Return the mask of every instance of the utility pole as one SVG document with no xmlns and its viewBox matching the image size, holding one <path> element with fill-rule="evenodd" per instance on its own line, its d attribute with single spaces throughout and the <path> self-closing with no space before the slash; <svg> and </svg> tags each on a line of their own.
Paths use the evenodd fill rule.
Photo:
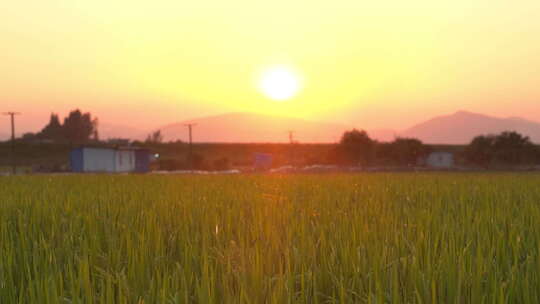
<svg viewBox="0 0 540 304">
<path fill-rule="evenodd" d="M 292 144 L 294 143 L 294 135 L 295 131 L 291 130 L 288 131 L 289 137 L 289 143 Z"/>
<path fill-rule="evenodd" d="M 193 170 L 193 157 L 192 138 L 192 127 L 197 125 L 194 123 L 184 124 L 188 129 L 189 135 L 189 152 L 188 157 L 189 161 L 190 169 Z"/>
<path fill-rule="evenodd" d="M 289 145 L 290 143 L 289 152 L 289 164 L 293 164 L 294 162 L 294 150 L 293 152 L 294 145 L 293 147 L 294 141 L 294 135 L 295 131 L 291 130 L 288 131 L 289 137 Z"/>
<path fill-rule="evenodd" d="M 12 172 L 14 176 L 16 173 L 15 151 L 15 115 L 19 115 L 21 113 L 15 112 L 6 112 L 2 114 L 5 115 L 9 115 L 11 119 L 11 154 Z"/>
</svg>

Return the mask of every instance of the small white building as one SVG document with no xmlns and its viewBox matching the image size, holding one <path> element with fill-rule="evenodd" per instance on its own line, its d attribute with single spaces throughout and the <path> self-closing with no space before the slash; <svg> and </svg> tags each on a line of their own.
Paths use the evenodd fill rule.
<svg viewBox="0 0 540 304">
<path fill-rule="evenodd" d="M 148 150 L 141 149 L 123 148 L 117 149 L 105 148 L 81 147 L 71 151 L 70 158 L 71 168 L 73 172 L 96 172 L 113 173 L 136 172 L 148 172 L 150 159 Z"/>
<path fill-rule="evenodd" d="M 116 150 L 115 161 L 115 172 L 131 172 L 135 170 L 135 150 L 120 149 Z"/>
<path fill-rule="evenodd" d="M 454 166 L 454 154 L 450 152 L 432 152 L 426 157 L 425 161 L 425 165 L 429 167 L 438 168 L 450 168 Z"/>
</svg>

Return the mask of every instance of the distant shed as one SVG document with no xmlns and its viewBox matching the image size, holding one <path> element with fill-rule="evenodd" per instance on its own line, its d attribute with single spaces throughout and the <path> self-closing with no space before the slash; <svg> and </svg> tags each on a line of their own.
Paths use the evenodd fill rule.
<svg viewBox="0 0 540 304">
<path fill-rule="evenodd" d="M 270 168 L 272 164 L 273 160 L 273 158 L 271 154 L 263 153 L 254 153 L 254 163 L 253 165 L 255 169 L 261 170 L 265 170 Z"/>
<path fill-rule="evenodd" d="M 131 149 L 117 149 L 115 152 L 115 172 L 134 172 L 135 170 L 135 151 Z"/>
<path fill-rule="evenodd" d="M 450 168 L 454 166 L 454 154 L 450 152 L 445 152 L 440 151 L 436 152 L 431 152 L 427 157 L 425 161 L 425 162 L 428 167 L 439 168 Z"/>
<path fill-rule="evenodd" d="M 115 173 L 138 172 L 143 173 L 149 171 L 150 156 L 149 151 L 144 149 L 124 148 L 115 149 L 106 148 L 81 147 L 72 150 L 70 154 L 70 163 L 73 172 L 94 172 Z"/>
</svg>

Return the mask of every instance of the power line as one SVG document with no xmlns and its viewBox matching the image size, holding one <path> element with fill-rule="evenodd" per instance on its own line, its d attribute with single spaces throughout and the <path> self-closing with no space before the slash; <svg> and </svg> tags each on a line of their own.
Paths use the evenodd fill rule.
<svg viewBox="0 0 540 304">
<path fill-rule="evenodd" d="M 189 136 L 189 152 L 188 157 L 189 161 L 190 169 L 193 170 L 193 157 L 192 138 L 192 128 L 198 124 L 195 123 L 191 123 L 187 124 L 183 124 L 188 128 Z"/>
<path fill-rule="evenodd" d="M 11 119 L 11 154 L 12 172 L 14 176 L 16 173 L 15 151 L 15 115 L 19 115 L 22 113 L 16 112 L 4 112 L 3 115 L 9 115 Z"/>
</svg>

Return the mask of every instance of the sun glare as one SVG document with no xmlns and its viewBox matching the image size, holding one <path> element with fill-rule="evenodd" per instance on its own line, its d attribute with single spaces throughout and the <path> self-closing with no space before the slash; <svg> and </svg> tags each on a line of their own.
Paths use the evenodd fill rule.
<svg viewBox="0 0 540 304">
<path fill-rule="evenodd" d="M 264 95 L 273 100 L 278 101 L 285 101 L 295 96 L 300 88 L 300 80 L 297 74 L 292 69 L 285 66 L 274 66 L 263 71 L 259 81 L 259 88 Z"/>
</svg>

